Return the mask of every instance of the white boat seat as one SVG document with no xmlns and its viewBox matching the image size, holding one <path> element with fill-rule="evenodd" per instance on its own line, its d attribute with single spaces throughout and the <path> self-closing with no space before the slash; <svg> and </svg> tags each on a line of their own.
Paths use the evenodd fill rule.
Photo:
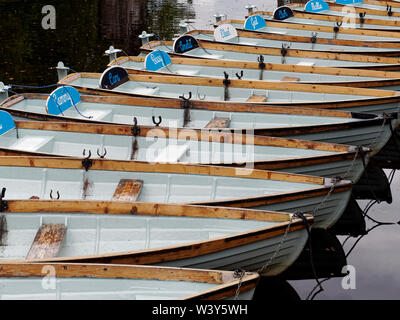
<svg viewBox="0 0 400 320">
<path fill-rule="evenodd" d="M 39 150 L 39 149 L 43 147 L 53 139 L 53 137 L 39 136 L 26 136 L 20 139 L 19 139 L 13 144 L 9 147 L 12 149 L 22 150 L 34 152 Z"/>
<path fill-rule="evenodd" d="M 159 94 L 160 89 L 158 87 L 154 88 L 140 87 L 138 87 L 131 91 L 130 92 L 134 94 L 147 95 L 155 95 Z"/>
<path fill-rule="evenodd" d="M 316 64 L 313 62 L 307 61 L 304 61 L 297 63 L 297 65 L 302 66 L 313 66 Z"/>
<path fill-rule="evenodd" d="M 281 31 L 275 30 L 277 31 L 273 30 L 275 31 L 268 31 L 268 33 L 277 34 L 284 35 L 288 33 L 285 31 Z"/>
<path fill-rule="evenodd" d="M 240 41 L 239 44 L 242 45 L 243 45 L 258 46 L 258 42 L 254 42 L 250 43 L 251 42 Z"/>
<path fill-rule="evenodd" d="M 157 156 L 154 161 L 160 163 L 175 163 L 180 161 L 180 160 L 184 155 L 188 149 L 188 145 L 168 145 L 168 146 L 162 149 Z"/>
<path fill-rule="evenodd" d="M 198 75 L 199 73 L 199 71 L 197 70 L 188 70 L 180 69 L 176 71 L 177 74 L 191 76 Z"/>
<path fill-rule="evenodd" d="M 203 55 L 199 55 L 200 57 L 210 59 L 222 59 L 223 57 L 223 55 L 206 54 L 205 54 Z"/>
<path fill-rule="evenodd" d="M 60 248 L 66 233 L 67 228 L 65 225 L 57 224 L 44 224 L 39 228 L 26 258 L 27 259 L 37 259 L 52 258 L 57 257 Z"/>
<path fill-rule="evenodd" d="M 92 120 L 99 120 L 97 121 L 106 120 L 111 121 L 111 117 L 110 119 L 106 119 L 108 116 L 112 114 L 112 110 L 103 110 L 92 109 L 88 110 L 81 113 L 86 117 L 91 117 Z"/>
</svg>

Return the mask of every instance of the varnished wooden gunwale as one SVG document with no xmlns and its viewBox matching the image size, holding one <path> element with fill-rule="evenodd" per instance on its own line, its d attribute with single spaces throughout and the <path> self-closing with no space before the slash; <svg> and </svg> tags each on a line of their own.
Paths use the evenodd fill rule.
<svg viewBox="0 0 400 320">
<path fill-rule="evenodd" d="M 376 56 L 393 57 L 399 57 L 400 47 L 400 42 L 375 42 L 356 40 L 335 39 L 317 38 L 316 43 L 321 44 L 347 46 L 354 46 L 376 48 L 376 51 L 369 51 L 361 52 L 356 50 L 344 52 L 345 54 L 363 54 Z M 291 35 L 267 33 L 250 31 L 237 30 L 239 37 L 243 37 L 257 39 L 263 39 L 296 42 L 310 44 L 310 37 Z M 213 35 L 213 31 L 207 30 L 193 30 L 186 33 L 193 36 L 200 33 Z M 343 52 L 342 50 L 340 49 L 331 48 L 331 49 L 324 50 L 328 52 Z M 226 42 L 202 39 L 201 41 L 220 43 L 226 43 Z M 399 50 L 385 51 L 381 51 L 380 48 L 388 48 L 399 49 Z M 311 49 L 302 49 L 308 51 L 316 51 L 310 48 Z M 262 47 L 269 48 L 268 46 L 256 45 Z"/>
<path fill-rule="evenodd" d="M 148 126 L 142 127 L 138 136 L 145 137 L 158 136 L 168 138 L 176 138 L 183 137 L 190 140 L 227 143 L 240 144 L 252 144 L 260 146 L 270 146 L 295 148 L 304 149 L 313 149 L 322 151 L 345 152 L 352 152 L 348 146 L 339 144 L 327 143 L 316 141 L 310 141 L 295 139 L 275 138 L 260 136 L 253 136 L 249 137 L 248 142 L 246 135 L 235 135 L 231 133 L 223 132 L 219 132 L 215 130 L 205 131 L 198 129 L 173 128 L 153 127 Z M 106 125 L 102 124 L 58 122 L 23 121 L 17 120 L 15 123 L 17 129 L 43 130 L 47 131 L 85 133 L 115 135 L 132 136 L 132 126 L 126 125 Z"/>
<path fill-rule="evenodd" d="M 316 13 L 306 12 L 294 11 L 294 18 L 300 18 L 320 20 L 336 22 L 341 22 L 345 18 L 341 16 L 337 16 L 321 13 Z M 400 26 L 400 21 L 394 20 L 370 19 L 367 15 L 364 19 L 364 29 L 366 26 L 370 30 L 374 30 L 373 25 Z M 267 15 L 272 16 L 274 12 L 264 11 L 257 11 L 250 14 L 253 15 L 257 14 L 262 15 Z M 398 32 L 398 29 L 388 30 L 386 29 L 382 32 Z M 360 18 L 354 18 L 354 23 L 360 24 Z M 343 31 L 346 28 L 339 28 L 339 32 Z M 382 31 L 379 29 L 374 29 L 377 31 Z M 301 24 L 294 23 L 297 25 L 301 26 Z M 332 28 L 333 31 L 333 25 Z"/>
<path fill-rule="evenodd" d="M 354 100 L 359 101 L 369 99 L 389 97 L 400 97 L 400 93 L 396 91 L 390 90 L 356 88 L 345 86 L 333 86 L 314 84 L 307 84 L 288 82 L 280 82 L 253 80 L 239 80 L 231 79 L 229 87 L 242 88 L 249 88 L 269 90 L 296 91 L 302 92 L 335 94 L 356 95 L 361 95 L 369 98 L 359 98 Z M 197 77 L 182 77 L 174 75 L 164 75 L 160 74 L 148 75 L 142 75 L 136 74 L 129 76 L 129 80 L 133 81 L 166 84 L 189 85 L 224 87 L 223 81 L 217 78 Z M 62 85 L 71 85 L 82 90 L 86 90 L 120 94 L 131 94 L 128 92 L 122 92 L 117 89 L 112 90 L 87 88 L 80 85 L 72 85 L 71 77 L 67 76 L 58 82 Z M 81 78 L 100 78 L 102 74 L 90 73 L 81 73 Z M 313 103 L 313 101 L 305 101 L 306 104 Z M 328 103 L 335 103 L 335 101 L 331 101 Z M 270 102 L 273 104 L 276 102 Z"/>
<path fill-rule="evenodd" d="M 357 118 L 352 112 L 337 110 L 298 107 L 288 106 L 273 106 L 261 105 L 251 106 L 240 104 L 211 103 L 199 101 L 192 101 L 191 108 L 196 109 L 210 110 L 248 112 L 250 113 L 259 112 L 278 114 L 284 114 L 305 115 L 335 117 L 352 118 Z M 289 127 L 281 128 L 258 128 L 253 130 L 253 128 L 228 128 L 223 131 L 247 134 L 246 130 L 251 130 L 256 135 L 263 135 L 281 137 L 286 135 L 290 135 L 331 131 L 345 130 L 354 128 L 367 127 L 374 125 L 381 125 L 385 120 L 379 116 L 368 115 L 372 118 L 355 121 L 336 124 L 325 124 L 321 125 Z M 177 109 L 182 108 L 181 102 L 177 100 L 167 99 L 147 99 L 139 97 L 119 96 L 86 96 L 81 96 L 82 101 L 89 102 L 112 103 L 126 105 L 131 105 L 139 104 L 143 106 L 162 107 L 176 108 Z M 19 102 L 18 96 L 12 96 L 5 101 L 3 105 L 8 105 L 4 108 L 0 103 L 0 109 L 8 112 L 14 116 L 35 120 L 45 121 L 72 122 L 87 123 L 94 122 L 97 124 L 113 124 L 109 122 L 95 121 L 89 121 L 86 119 L 79 119 L 49 115 L 10 109 L 11 106 Z M 28 98 L 46 100 L 49 95 L 37 94 L 31 94 L 25 93 L 24 96 Z M 146 128 L 144 125 L 139 128 Z M 154 127 L 148 128 L 153 129 Z"/>
<path fill-rule="evenodd" d="M 9 208 L 3 212 L 16 214 L 21 213 L 50 212 L 81 212 L 93 214 L 120 214 L 137 215 L 206 217 L 236 219 L 251 219 L 271 221 L 280 221 L 276 225 L 209 240 L 196 241 L 191 244 L 169 246 L 160 248 L 109 254 L 82 256 L 78 257 L 61 257 L 42 260 L 33 260 L 29 262 L 69 262 L 125 264 L 149 264 L 188 258 L 208 254 L 262 240 L 282 235 L 286 232 L 290 223 L 289 233 L 306 228 L 304 222 L 298 218 L 293 218 L 291 224 L 289 214 L 264 211 L 259 210 L 235 209 L 216 207 L 194 206 L 174 205 L 150 203 L 99 202 L 95 201 L 75 201 L 15 200 L 7 202 Z M 310 225 L 315 220 L 308 214 L 306 218 Z M 16 260 L 8 262 L 18 263 L 27 262 L 23 260 Z"/>
<path fill-rule="evenodd" d="M 282 20 L 282 21 L 277 20 L 265 19 L 267 27 L 272 27 L 288 29 L 298 29 L 309 31 L 316 31 L 332 33 L 332 37 L 334 34 L 333 27 L 294 23 L 289 21 Z M 339 28 L 339 33 L 357 35 L 380 37 L 398 38 L 400 39 L 398 32 L 394 31 L 377 30 L 369 29 L 347 28 Z M 373 47 L 381 48 L 387 47 L 386 41 L 365 40 L 361 42 L 365 42 Z M 215 24 L 214 26 L 218 26 L 222 24 L 229 23 L 235 23 L 244 25 L 245 20 L 227 19 L 228 20 L 223 20 Z M 266 15 L 267 14 L 272 16 L 271 12 L 264 11 L 260 11 L 256 14 Z M 299 16 L 300 12 L 294 12 L 294 16 L 300 18 Z M 264 33 L 266 32 L 260 31 L 250 31 L 256 33 Z M 317 43 L 322 43 L 318 41 L 324 38 L 318 38 L 317 34 Z M 388 47 L 392 47 L 391 46 L 393 42 L 388 42 Z M 350 41 L 354 40 L 335 39 L 337 40 Z M 334 39 L 326 39 L 329 40 L 336 40 Z M 311 39 L 306 37 L 309 41 Z"/>
<path fill-rule="evenodd" d="M 391 79 L 395 81 L 400 80 L 400 75 L 396 72 L 390 72 L 360 69 L 338 68 L 330 67 L 308 66 L 281 64 L 274 64 L 265 62 L 264 70 L 290 72 L 333 75 L 336 76 L 349 76 L 360 77 L 383 78 L 385 81 Z M 186 57 L 185 58 L 177 57 L 171 58 L 172 63 L 177 65 L 182 64 L 186 65 L 212 67 L 220 67 L 259 70 L 259 63 L 257 62 L 234 61 L 230 60 L 210 59 L 198 59 Z M 145 57 L 141 56 L 131 56 L 120 57 L 109 63 L 108 67 L 120 64 L 128 60 L 143 63 L 145 62 Z M 144 70 L 134 70 L 127 68 L 125 69 L 129 72 L 138 72 L 153 73 L 155 72 Z M 337 82 L 328 82 L 329 85 L 337 83 L 341 85 L 347 82 L 345 81 L 339 81 Z"/>
<path fill-rule="evenodd" d="M 44 277 L 43 271 L 44 267 L 53 267 L 58 278 L 90 278 L 113 279 L 139 279 L 167 281 L 185 281 L 215 284 L 219 286 L 181 298 L 185 300 L 190 299 L 222 299 L 235 296 L 240 280 L 241 284 L 238 292 L 242 293 L 255 288 L 259 279 L 259 275 L 255 273 L 246 272 L 241 280 L 234 277 L 234 272 L 213 270 L 151 266 L 88 264 L 64 263 L 40 264 L 42 263 L 4 263 L 0 262 L 0 278 L 13 277 L 21 278 L 32 277 Z"/>
<path fill-rule="evenodd" d="M 355 6 L 351 6 L 353 12 L 353 10 L 357 13 L 366 13 L 371 15 L 384 16 L 388 16 L 388 14 L 386 10 L 380 10 L 374 9 L 362 8 Z M 339 4 L 335 2 L 333 5 L 331 3 L 329 7 L 331 9 L 329 10 L 338 11 L 342 11 L 343 8 L 347 6 L 345 5 Z M 400 17 L 400 12 L 392 12 L 392 16 L 390 17 Z"/>
<path fill-rule="evenodd" d="M 119 171 L 136 172 L 134 171 L 145 172 L 157 172 L 183 174 L 191 174 L 210 175 L 232 177 L 237 177 L 237 170 L 233 168 L 221 166 L 192 165 L 176 163 L 171 164 L 167 163 L 161 163 L 155 166 L 146 162 L 117 160 L 96 159 L 92 159 L 92 164 L 89 170 Z M 66 169 L 82 169 L 83 167 L 81 159 L 71 158 L 43 157 L 11 157 L 0 157 L 0 166 L 27 167 L 43 168 Z M 322 186 L 331 179 L 320 177 L 271 171 L 247 169 L 243 168 L 240 176 L 255 179 L 262 179 L 317 184 Z"/>
<path fill-rule="evenodd" d="M 376 5 L 380 6 L 384 6 L 388 5 L 393 7 L 394 8 L 400 8 L 400 3 L 396 1 L 384 0 L 377 1 L 375 0 L 363 0 L 363 3 L 368 4 Z"/>
<path fill-rule="evenodd" d="M 398 58 L 377 56 L 355 54 L 343 53 L 337 53 L 322 51 L 311 51 L 295 49 L 288 49 L 286 55 L 290 57 L 302 57 L 319 59 L 338 60 L 358 62 L 378 63 L 384 63 L 396 65 L 400 65 L 400 59 Z M 232 51 L 257 54 L 262 55 L 276 55 L 281 56 L 281 49 L 277 48 L 269 48 L 253 46 L 248 46 L 232 44 L 209 42 L 199 40 L 199 42 L 204 49 L 217 50 Z M 150 41 L 150 42 L 140 47 L 141 52 L 146 53 L 152 52 L 153 48 L 161 44 L 172 47 L 174 43 L 171 41 Z M 167 52 L 171 56 L 185 56 L 187 55 Z"/>
</svg>

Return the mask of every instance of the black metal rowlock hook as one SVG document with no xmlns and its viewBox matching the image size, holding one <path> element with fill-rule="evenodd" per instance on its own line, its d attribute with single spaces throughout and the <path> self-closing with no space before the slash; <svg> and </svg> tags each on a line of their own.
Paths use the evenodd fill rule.
<svg viewBox="0 0 400 320">
<path fill-rule="evenodd" d="M 366 12 L 362 13 L 359 13 L 360 21 L 360 25 L 363 25 L 365 21 L 365 18 L 364 17 L 366 16 Z"/>
<path fill-rule="evenodd" d="M 313 44 L 317 42 L 317 33 L 316 32 L 312 32 L 311 42 L 313 43 Z"/>
<path fill-rule="evenodd" d="M 285 64 L 286 63 L 285 58 L 288 52 L 288 50 L 290 47 L 290 45 L 286 44 L 284 44 L 282 43 L 281 53 L 282 57 L 282 64 Z"/>
<path fill-rule="evenodd" d="M 6 188 L 3 188 L 0 195 L 0 212 L 5 212 L 3 211 L 8 210 L 8 205 L 7 201 L 4 201 L 5 194 L 6 190 Z"/>
<path fill-rule="evenodd" d="M 236 73 L 236 77 L 240 80 L 241 80 L 244 74 L 243 70 L 241 70 L 240 74 L 238 73 Z"/>
<path fill-rule="evenodd" d="M 333 29 L 335 34 L 335 39 L 338 32 L 339 32 L 339 28 L 342 24 L 342 21 L 338 22 L 336 22 L 336 24 Z"/>
<path fill-rule="evenodd" d="M 260 71 L 259 80 L 263 80 L 263 70 L 264 70 L 266 66 L 264 62 L 264 58 L 263 55 L 260 55 L 257 59 L 257 60 L 259 63 L 259 67 Z"/>
<path fill-rule="evenodd" d="M 138 126 L 138 122 L 136 117 L 134 117 L 134 125 L 135 126 L 131 127 L 131 131 L 132 135 L 136 137 L 137 136 L 140 134 L 140 128 Z"/>
<path fill-rule="evenodd" d="M 158 117 L 158 121 L 156 121 L 156 117 L 154 115 L 152 118 L 153 124 L 157 127 L 159 127 L 162 122 L 162 117 L 160 116 Z"/>
<path fill-rule="evenodd" d="M 224 89 L 224 101 L 228 101 L 229 99 L 229 93 L 228 88 L 231 83 L 231 81 L 229 79 L 229 74 L 224 71 L 224 78 L 223 83 L 225 88 Z"/>
<path fill-rule="evenodd" d="M 183 127 L 186 126 L 187 123 L 190 122 L 190 114 L 189 110 L 191 106 L 191 104 L 190 100 L 192 97 L 192 92 L 189 92 L 189 96 L 190 97 L 186 98 L 184 93 L 181 97 L 180 95 L 179 98 L 183 100 L 181 100 L 181 105 L 184 110 L 184 116 L 183 123 Z"/>
<path fill-rule="evenodd" d="M 86 149 L 84 149 L 83 154 L 84 157 L 86 157 L 82 160 L 82 165 L 85 169 L 87 172 L 89 169 L 93 164 L 93 162 L 91 158 L 90 160 L 91 155 L 91 151 L 89 149 L 89 153 L 87 157 L 84 156 L 86 156 Z"/>
<path fill-rule="evenodd" d="M 53 190 L 51 190 L 50 195 L 50 199 L 54 200 L 55 198 L 53 196 Z M 56 200 L 59 200 L 60 198 L 60 194 L 58 190 L 57 192 L 57 196 Z"/>
<path fill-rule="evenodd" d="M 104 149 L 104 153 L 102 154 L 100 154 L 100 150 L 98 148 L 97 151 L 97 155 L 101 158 L 99 159 L 104 159 L 107 154 L 107 151 L 105 147 Z"/>
<path fill-rule="evenodd" d="M 387 10 L 388 16 L 392 16 L 393 12 L 392 11 L 392 6 L 387 5 Z"/>
</svg>

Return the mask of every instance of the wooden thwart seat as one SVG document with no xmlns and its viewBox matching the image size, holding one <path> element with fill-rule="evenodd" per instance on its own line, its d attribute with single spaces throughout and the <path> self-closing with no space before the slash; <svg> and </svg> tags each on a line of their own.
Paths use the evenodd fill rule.
<svg viewBox="0 0 400 320">
<path fill-rule="evenodd" d="M 35 259 L 39 259 L 52 258 L 57 257 L 58 253 L 67 230 L 66 226 L 62 224 L 43 224 L 39 229 L 36 235 L 26 259 L 32 260 Z"/>
<path fill-rule="evenodd" d="M 280 81 L 292 82 L 296 82 L 300 80 L 300 78 L 296 77 L 292 77 L 287 76 L 283 77 Z"/>
<path fill-rule="evenodd" d="M 253 95 L 246 101 L 249 102 L 256 102 L 254 103 L 261 102 L 266 102 L 267 100 L 267 96 L 265 95 Z"/>
<path fill-rule="evenodd" d="M 112 200 L 116 201 L 120 201 L 135 202 L 139 196 L 143 184 L 143 180 L 127 179 L 121 179 L 113 196 Z"/>
<path fill-rule="evenodd" d="M 229 118 L 217 117 L 213 119 L 206 125 L 205 129 L 206 128 L 228 128 L 230 124 L 230 120 Z"/>
</svg>

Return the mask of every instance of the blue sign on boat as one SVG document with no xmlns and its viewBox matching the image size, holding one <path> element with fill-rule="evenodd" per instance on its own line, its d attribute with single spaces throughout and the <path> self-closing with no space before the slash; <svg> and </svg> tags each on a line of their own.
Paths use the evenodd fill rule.
<svg viewBox="0 0 400 320">
<path fill-rule="evenodd" d="M 344 5 L 348 5 L 361 3 L 364 1 L 362 0 L 336 0 L 336 3 Z"/>
<path fill-rule="evenodd" d="M 294 15 L 293 12 L 289 7 L 285 6 L 281 6 L 281 7 L 276 8 L 273 14 L 273 18 L 276 20 L 284 20 L 288 18 L 293 16 Z"/>
<path fill-rule="evenodd" d="M 2 135 L 14 128 L 15 128 L 15 124 L 13 119 L 11 115 L 8 112 L 4 111 L 0 111 L 0 135 Z"/>
<path fill-rule="evenodd" d="M 99 83 L 99 87 L 103 89 L 113 89 L 128 81 L 129 80 L 129 76 L 127 72 L 124 68 L 118 66 L 114 66 L 105 70 L 100 79 Z"/>
<path fill-rule="evenodd" d="M 174 45 L 174 52 L 177 53 L 184 53 L 199 47 L 199 43 L 198 42 L 193 36 L 188 35 L 184 35 L 175 40 Z"/>
<path fill-rule="evenodd" d="M 327 10 L 329 10 L 329 5 L 323 0 L 311 0 L 307 2 L 305 6 L 305 11 L 310 12 L 319 12 Z"/>
<path fill-rule="evenodd" d="M 169 56 L 166 52 L 160 50 L 156 50 L 147 55 L 145 61 L 145 69 L 151 71 L 157 71 L 162 68 L 171 64 L 171 60 Z"/>
<path fill-rule="evenodd" d="M 264 18 L 259 15 L 253 15 L 249 17 L 248 17 L 245 22 L 244 25 L 245 30 L 254 30 L 252 31 L 258 30 L 262 28 L 266 27 L 266 23 Z"/>
<path fill-rule="evenodd" d="M 65 111 L 81 102 L 80 94 L 75 88 L 68 86 L 63 86 L 53 91 L 49 96 L 46 103 L 47 112 L 51 115 L 60 115 Z"/>
</svg>

